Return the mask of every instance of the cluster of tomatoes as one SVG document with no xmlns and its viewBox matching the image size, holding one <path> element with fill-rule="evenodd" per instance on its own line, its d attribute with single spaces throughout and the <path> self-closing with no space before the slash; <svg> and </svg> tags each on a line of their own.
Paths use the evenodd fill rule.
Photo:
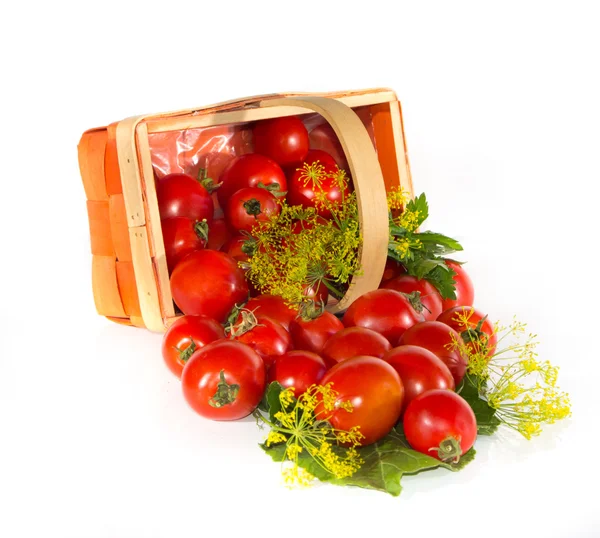
<svg viewBox="0 0 600 538">
<path fill-rule="evenodd" d="M 458 457 L 473 445 L 478 427 L 471 407 L 455 392 L 466 372 L 466 359 L 453 344 L 461 338 L 473 344 L 481 337 L 493 353 L 495 335 L 491 323 L 473 308 L 473 285 L 461 265 L 447 262 L 455 272 L 456 300 L 443 300 L 432 284 L 404 273 L 402 265 L 389 261 L 380 288 L 358 298 L 340 318 L 320 308 L 299 311 L 287 305 L 281 297 L 257 294 L 248 283 L 238 262 L 249 260 L 243 246 L 255 224 L 279 212 L 278 196 L 286 196 L 289 204 L 324 210 L 320 204 L 315 207 L 315 184 L 301 179 L 302 166 L 318 161 L 331 175 L 331 183 L 323 182 L 317 187 L 333 203 L 344 195 L 333 176 L 338 167 L 334 157 L 322 151 L 309 149 L 309 136 L 300 119 L 290 117 L 258 122 L 253 131 L 255 153 L 235 157 L 221 173 L 217 184 L 203 177 L 199 180 L 184 174 L 170 174 L 157 181 L 157 193 L 173 300 L 184 315 L 176 320 L 164 336 L 162 350 L 167 365 L 182 381 L 183 394 L 192 408 L 204 417 L 219 420 L 236 420 L 251 414 L 259 404 L 269 383 L 277 380 L 283 387 L 293 387 L 296 398 L 314 384 L 331 384 L 341 402 L 348 400 L 354 405 L 352 413 L 340 406 L 328 419 L 335 428 L 346 430 L 359 425 L 364 446 L 383 438 L 399 420 L 403 421 L 406 437 L 412 448 L 442 459 Z M 314 290 L 306 295 L 314 295 L 315 304 L 325 304 L 327 296 Z"/>
<path fill-rule="evenodd" d="M 183 173 L 170 173 L 155 182 L 173 301 L 184 314 L 200 314 L 209 313 L 222 323 L 233 306 L 256 292 L 247 282 L 238 262 L 248 262 L 249 254 L 243 250 L 253 227 L 257 224 L 279 214 L 281 207 L 279 199 L 285 197 L 288 204 L 315 208 L 324 218 L 328 216 L 322 204 L 315 204 L 317 192 L 324 193 L 327 200 L 336 203 L 345 194 L 333 175 L 339 170 L 335 157 L 319 149 L 310 149 L 309 134 L 301 120 L 292 116 L 258 122 L 252 131 L 254 152 L 234 157 L 223 170 L 217 180 L 204 177 L 196 178 Z M 302 175 L 303 168 L 318 162 L 323 169 L 319 183 L 305 181 Z M 328 292 L 324 285 L 315 289 L 307 289 L 306 294 L 323 301 L 327 300 Z"/>
</svg>

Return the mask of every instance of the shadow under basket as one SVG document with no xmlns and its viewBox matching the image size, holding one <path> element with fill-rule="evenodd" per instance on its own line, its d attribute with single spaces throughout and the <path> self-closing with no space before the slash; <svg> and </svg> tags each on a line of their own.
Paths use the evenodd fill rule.
<svg viewBox="0 0 600 538">
<path fill-rule="evenodd" d="M 251 138 L 246 136 L 254 122 L 270 118 L 295 115 L 301 119 L 310 131 L 311 143 L 316 140 L 322 149 L 339 150 L 339 158 L 347 165 L 357 196 L 361 232 L 363 241 L 360 253 L 361 274 L 354 277 L 344 297 L 327 308 L 334 313 L 342 312 L 359 296 L 378 287 L 385 267 L 389 234 L 386 192 L 395 187 L 401 187 L 412 195 L 413 191 L 406 148 L 400 104 L 394 92 L 387 88 L 322 94 L 291 93 L 257 96 L 189 110 L 133 117 L 84 132 L 78 146 L 79 166 L 86 195 L 91 239 L 93 296 L 98 313 L 115 322 L 163 332 L 177 317 L 171 293 L 155 185 L 156 177 L 173 172 L 194 173 L 208 161 L 216 168 L 208 173 L 218 174 L 218 168 L 229 158 L 251 151 Z"/>
</svg>

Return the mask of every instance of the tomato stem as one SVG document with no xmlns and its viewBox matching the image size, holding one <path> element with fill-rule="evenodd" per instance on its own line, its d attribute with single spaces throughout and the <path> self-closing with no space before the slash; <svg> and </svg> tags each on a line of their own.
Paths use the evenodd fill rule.
<svg viewBox="0 0 600 538">
<path fill-rule="evenodd" d="M 197 221 L 194 226 L 194 230 L 197 236 L 206 243 L 208 242 L 209 232 L 209 228 L 206 218 L 201 221 Z"/>
<path fill-rule="evenodd" d="M 248 200 L 243 203 L 243 206 L 247 214 L 256 217 L 262 213 L 261 203 L 253 197 L 252 199 Z"/>
<path fill-rule="evenodd" d="M 452 436 L 450 436 L 441 441 L 438 447 L 433 447 L 429 448 L 430 452 L 436 451 L 437 458 L 446 463 L 450 462 L 455 464 L 459 462 L 462 452 L 459 439 Z"/>
<path fill-rule="evenodd" d="M 219 376 L 220 376 L 220 380 L 217 386 L 217 391 L 209 400 L 209 405 L 213 407 L 218 408 L 231 404 L 235 401 L 240 389 L 240 386 L 236 384 L 228 384 L 225 378 L 224 370 L 221 370 Z"/>
<path fill-rule="evenodd" d="M 204 188 L 210 193 L 214 192 L 216 190 L 222 186 L 222 182 L 216 182 L 212 179 L 207 177 L 207 169 L 201 168 L 200 167 L 197 179 Z"/>
<path fill-rule="evenodd" d="M 186 363 L 197 348 L 195 341 L 190 337 L 190 343 L 185 349 L 181 349 L 175 346 L 175 348 L 179 354 L 179 358 L 181 362 Z"/>
</svg>

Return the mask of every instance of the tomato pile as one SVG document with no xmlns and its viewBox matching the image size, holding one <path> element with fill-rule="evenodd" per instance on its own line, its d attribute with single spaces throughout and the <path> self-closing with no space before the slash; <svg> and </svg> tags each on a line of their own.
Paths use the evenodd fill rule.
<svg viewBox="0 0 600 538">
<path fill-rule="evenodd" d="M 282 212 L 282 201 L 318 212 L 312 227 L 331 218 L 330 208 L 348 194 L 345 185 L 337 181 L 310 181 L 299 173 L 303 166 L 319 163 L 332 178 L 339 165 L 331 154 L 313 147 L 303 123 L 293 116 L 258 122 L 253 131 L 255 152 L 233 158 L 216 180 L 177 173 L 157 179 L 157 192 L 173 301 L 182 315 L 165 332 L 161 352 L 168 367 L 181 381 L 183 395 L 192 409 L 205 418 L 223 421 L 239 420 L 251 414 L 282 429 L 272 432 L 263 448 L 277 461 L 291 460 L 296 463 L 295 480 L 303 482 L 298 470 L 298 453 L 327 462 L 335 478 L 349 477 L 363 461 L 355 450 L 383 442 L 396 446 L 428 456 L 406 472 L 456 464 L 472 449 L 479 431 L 493 431 L 500 421 L 477 390 L 467 397 L 467 372 L 473 357 L 494 358 L 498 330 L 482 312 L 474 309 L 474 287 L 462 264 L 435 254 L 450 251 L 425 240 L 442 238 L 449 249 L 457 242 L 439 234 L 423 235 L 423 243 L 415 239 L 421 220 L 397 220 L 395 243 L 401 253 L 417 244 L 430 258 L 408 257 L 406 265 L 390 256 L 379 288 L 357 298 L 342 315 L 327 312 L 328 286 L 308 285 L 299 304 L 257 289 L 245 276 L 251 260 L 260 246 L 252 243 L 253 229 Z M 308 437 L 302 438 L 293 422 L 309 411 L 313 414 L 299 422 L 313 429 Z M 415 201 L 412 216 L 426 217 L 425 199 Z M 345 461 L 332 447 L 351 447 Z M 426 265 L 431 272 L 429 279 L 415 276 Z M 319 449 L 305 439 L 324 438 Z M 362 485 L 358 480 L 349 484 L 375 487 L 368 477 Z M 294 222 L 292 235 L 306 224 Z M 476 411 L 490 420 L 480 424 Z M 256 414 L 265 410 L 272 422 Z M 388 482 L 382 489 L 395 492 Z M 287 413 L 294 400 L 298 407 Z"/>
</svg>

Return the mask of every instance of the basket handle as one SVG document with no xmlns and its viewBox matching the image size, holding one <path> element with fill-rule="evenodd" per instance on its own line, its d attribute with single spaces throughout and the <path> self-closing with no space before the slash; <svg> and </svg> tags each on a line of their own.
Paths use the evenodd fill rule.
<svg viewBox="0 0 600 538">
<path fill-rule="evenodd" d="M 360 229 L 362 236 L 362 245 L 359 251 L 359 262 L 362 270 L 361 274 L 353 276 L 348 290 L 344 297 L 337 303 L 328 307 L 330 312 L 342 312 L 353 302 L 364 293 L 378 288 L 385 268 L 389 238 L 389 225 L 385 183 L 376 153 L 367 131 L 360 119 L 352 109 L 335 99 L 308 95 L 302 96 L 266 99 L 259 102 L 259 107 L 286 106 L 293 106 L 312 110 L 322 115 L 331 126 L 338 137 L 347 159 L 352 176 L 357 199 Z"/>
</svg>

